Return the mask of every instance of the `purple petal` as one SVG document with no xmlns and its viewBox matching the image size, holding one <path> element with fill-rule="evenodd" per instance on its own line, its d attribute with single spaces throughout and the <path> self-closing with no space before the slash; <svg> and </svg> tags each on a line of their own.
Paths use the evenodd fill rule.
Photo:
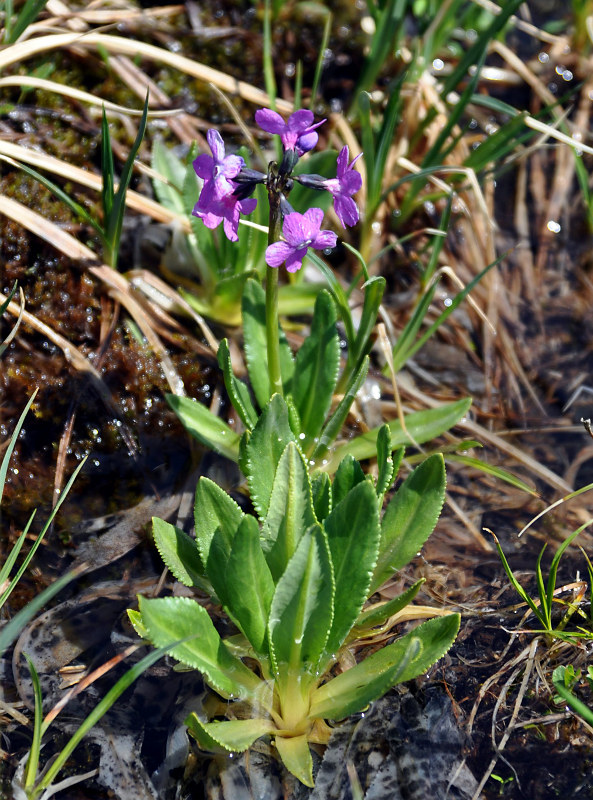
<svg viewBox="0 0 593 800">
<path fill-rule="evenodd" d="M 352 227 L 358 222 L 359 216 L 358 208 L 353 198 L 341 196 L 334 199 L 334 209 L 343 227 L 349 226 Z"/>
<path fill-rule="evenodd" d="M 265 109 L 259 109 L 255 114 L 255 120 L 259 127 L 270 133 L 281 135 L 286 129 L 286 125 L 282 117 L 277 113 L 267 108 Z"/>
<path fill-rule="evenodd" d="M 238 241 L 238 233 L 239 215 L 237 211 L 236 219 L 234 215 L 231 218 L 227 217 L 224 218 L 223 228 L 226 236 L 230 241 L 234 242 Z"/>
<path fill-rule="evenodd" d="M 310 239 L 314 238 L 319 232 L 323 220 L 324 214 L 323 210 L 319 208 L 314 207 L 309 209 L 305 212 L 304 216 L 307 221 L 308 230 L 309 232 L 307 238 Z"/>
<path fill-rule="evenodd" d="M 266 250 L 265 257 L 266 263 L 271 267 L 279 267 L 293 252 L 293 250 L 287 242 L 277 242 L 268 246 Z"/>
<path fill-rule="evenodd" d="M 343 177 L 341 180 L 341 193 L 349 196 L 354 194 L 359 191 L 362 185 L 362 176 L 356 170 L 349 170 Z"/>
<path fill-rule="evenodd" d="M 218 164 L 218 176 L 223 176 L 226 178 L 232 178 L 236 177 L 244 165 L 244 160 L 241 156 L 232 155 L 224 158 L 224 160 Z"/>
<path fill-rule="evenodd" d="M 247 215 L 253 212 L 257 205 L 257 199 L 253 198 L 246 198 L 238 203 L 239 210 L 242 214 Z"/>
<path fill-rule="evenodd" d="M 204 154 L 200 154 L 193 162 L 193 167 L 197 175 L 204 180 L 213 178 L 214 160 L 210 155 Z"/>
<path fill-rule="evenodd" d="M 335 196 L 339 195 L 341 191 L 341 184 L 339 178 L 333 179 L 326 179 L 323 183 L 323 188 L 328 191 Z"/>
<path fill-rule="evenodd" d="M 337 236 L 334 232 L 327 230 L 321 230 L 310 245 L 316 249 L 323 249 L 336 247 L 337 241 Z"/>
<path fill-rule="evenodd" d="M 343 177 L 346 173 L 348 166 L 349 151 L 348 146 L 344 146 L 338 155 L 337 160 L 337 178 L 339 179 Z"/>
<path fill-rule="evenodd" d="M 319 138 L 317 133 L 314 131 L 302 135 L 298 137 L 296 144 L 297 152 L 301 155 L 313 149 L 317 144 Z"/>
<path fill-rule="evenodd" d="M 286 260 L 286 267 L 287 271 L 293 273 L 299 270 L 302 266 L 302 261 L 308 251 L 306 247 L 291 252 L 291 254 Z"/>
<path fill-rule="evenodd" d="M 314 118 L 314 114 L 310 110 L 304 109 L 299 109 L 290 115 L 286 126 L 291 132 L 298 133 L 302 131 L 304 132 L 313 122 Z"/>
<path fill-rule="evenodd" d="M 284 219 L 282 232 L 284 237 L 290 245 L 297 247 L 310 238 L 309 229 L 305 216 L 297 212 L 293 212 L 286 215 Z"/>
<path fill-rule="evenodd" d="M 219 216 L 210 212 L 205 212 L 199 209 L 195 206 L 192 214 L 202 219 L 205 226 L 210 229 L 216 229 L 223 219 L 223 216 Z"/>
<path fill-rule="evenodd" d="M 225 157 L 225 146 L 219 132 L 215 129 L 209 129 L 207 133 L 207 138 L 214 160 L 219 163 L 223 161 Z"/>
</svg>

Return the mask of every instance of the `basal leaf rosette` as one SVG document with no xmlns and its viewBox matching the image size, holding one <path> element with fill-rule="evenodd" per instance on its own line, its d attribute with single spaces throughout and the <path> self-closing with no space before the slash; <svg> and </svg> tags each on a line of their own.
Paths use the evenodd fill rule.
<svg viewBox="0 0 593 800">
<path fill-rule="evenodd" d="M 435 615 L 341 674 L 335 674 L 342 653 L 391 620 L 414 596 L 421 582 L 387 603 L 365 607 L 370 595 L 421 548 L 436 524 L 444 500 L 445 476 L 442 455 L 429 456 L 400 486 L 381 515 L 383 494 L 393 486 L 402 452 L 393 453 L 387 426 L 380 434 L 379 480 L 367 477 L 354 457 L 345 457 L 332 480 L 321 472 L 310 476 L 299 436 L 291 429 L 289 408 L 282 396 L 274 395 L 241 445 L 241 457 L 256 515 L 245 514 L 228 494 L 207 478 L 201 478 L 195 495 L 196 540 L 169 524 L 155 520 L 155 541 L 171 572 L 186 585 L 210 586 L 212 597 L 236 625 L 239 633 L 223 641 L 206 610 L 190 597 L 140 599 L 139 612 L 130 612 L 138 633 L 158 646 L 171 646 L 171 654 L 185 665 L 200 670 L 209 686 L 226 701 L 227 720 L 209 720 L 196 711 L 187 718 L 188 729 L 205 750 L 243 752 L 262 736 L 270 737 L 287 769 L 306 785 L 313 786 L 313 766 L 309 743 L 327 743 L 333 724 L 363 709 L 397 683 L 421 675 L 451 647 L 459 626 L 459 614 Z"/>
</svg>

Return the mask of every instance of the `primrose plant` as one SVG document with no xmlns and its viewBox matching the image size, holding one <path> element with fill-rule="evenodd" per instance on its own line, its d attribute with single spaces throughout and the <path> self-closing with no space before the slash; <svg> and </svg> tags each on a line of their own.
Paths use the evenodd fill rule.
<svg viewBox="0 0 593 800">
<path fill-rule="evenodd" d="M 186 719 L 189 730 L 203 748 L 220 752 L 243 752 L 261 737 L 270 737 L 286 768 L 306 785 L 313 786 L 313 763 L 309 744 L 327 744 L 334 723 L 365 707 L 397 683 L 421 675 L 451 647 L 459 626 L 459 614 L 439 614 L 375 652 L 370 641 L 379 630 L 388 633 L 419 590 L 422 580 L 391 601 L 367 606 L 369 598 L 416 554 L 435 527 L 446 493 L 443 455 L 435 454 L 419 465 L 396 490 L 383 513 L 383 497 L 393 488 L 404 451 L 396 448 L 388 424 L 376 433 L 377 478 L 370 478 L 351 454 L 344 455 L 332 476 L 318 467 L 319 458 L 339 433 L 369 363 L 364 350 L 335 411 L 330 411 L 340 366 L 335 304 L 328 291 L 319 293 L 309 336 L 294 358 L 278 323 L 278 266 L 298 271 L 309 248 L 323 249 L 336 245 L 336 233 L 322 229 L 323 211 L 313 207 L 301 215 L 286 200 L 293 181 L 292 172 L 299 158 L 316 144 L 317 134 L 311 111 L 296 111 L 287 122 L 268 108 L 255 114 L 262 129 L 280 136 L 284 150 L 280 163 L 271 162 L 267 175 L 246 168 L 239 157 L 228 155 L 217 131 L 207 134 L 213 156 L 200 155 L 193 164 L 204 183 L 194 213 L 210 227 L 221 225 L 229 238 L 237 237 L 239 216 L 255 208 L 250 194 L 258 183 L 266 183 L 270 207 L 266 294 L 256 281 L 247 282 L 243 299 L 245 350 L 254 398 L 232 372 L 228 344 L 223 340 L 218 356 L 229 395 L 246 430 L 239 435 L 196 403 L 193 418 L 179 405 L 185 424 L 215 449 L 237 459 L 247 483 L 253 513 L 245 513 L 225 491 L 209 478 L 199 478 L 195 502 L 195 539 L 169 523 L 155 519 L 152 526 L 159 553 L 175 577 L 186 586 L 204 589 L 236 625 L 237 633 L 222 639 L 205 608 L 189 597 L 139 598 L 139 610 L 128 612 L 139 635 L 171 653 L 180 663 L 200 671 L 221 702 L 209 702 Z M 356 223 L 358 210 L 352 196 L 360 185 L 346 148 L 340 152 L 336 179 L 312 175 L 293 178 L 331 192 L 341 224 Z M 354 651 L 366 646 L 365 658 L 349 669 Z"/>
</svg>

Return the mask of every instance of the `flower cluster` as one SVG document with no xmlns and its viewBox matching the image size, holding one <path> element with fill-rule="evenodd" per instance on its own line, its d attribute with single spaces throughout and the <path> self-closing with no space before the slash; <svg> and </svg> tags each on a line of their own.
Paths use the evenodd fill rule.
<svg viewBox="0 0 593 800">
<path fill-rule="evenodd" d="M 362 153 L 350 162 L 348 147 L 343 147 L 338 156 L 336 178 L 330 179 L 315 174 L 292 176 L 292 172 L 300 157 L 315 147 L 318 141 L 317 128 L 327 120 L 315 123 L 313 113 L 305 108 L 294 112 L 286 122 L 279 114 L 270 109 L 259 109 L 255 115 L 256 122 L 263 131 L 280 136 L 283 148 L 283 157 L 280 166 L 271 163 L 268 175 L 246 168 L 243 158 L 235 155 L 226 155 L 224 143 L 218 131 L 211 129 L 206 136 L 213 155 L 199 155 L 193 163 L 195 172 L 205 182 L 192 214 L 202 219 L 207 228 L 215 229 L 223 221 L 225 235 L 232 241 L 238 241 L 239 214 L 249 214 L 256 208 L 257 200 L 250 197 L 258 183 L 266 184 L 271 200 L 274 193 L 283 217 L 282 235 L 284 240 L 271 243 L 266 250 L 266 263 L 271 267 L 279 267 L 283 262 L 290 273 L 300 269 L 308 248 L 323 249 L 335 247 L 337 240 L 336 233 L 321 229 L 323 211 L 319 208 L 312 208 L 302 214 L 293 210 L 286 196 L 292 187 L 294 180 L 310 188 L 328 191 L 333 195 L 335 213 L 343 227 L 356 225 L 360 213 L 352 196 L 361 189 L 362 180 L 354 165 Z"/>
</svg>

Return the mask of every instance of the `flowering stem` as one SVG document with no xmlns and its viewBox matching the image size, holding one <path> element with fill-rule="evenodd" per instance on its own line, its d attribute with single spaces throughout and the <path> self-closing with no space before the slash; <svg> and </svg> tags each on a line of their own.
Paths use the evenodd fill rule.
<svg viewBox="0 0 593 800">
<path fill-rule="evenodd" d="M 278 269 L 268 266 L 266 282 L 266 320 L 268 367 L 271 394 L 276 393 L 283 394 L 283 390 L 280 366 L 279 333 L 278 302 Z M 278 175 L 276 165 L 271 162 L 268 173 L 268 191 L 270 212 L 269 225 L 268 246 L 280 240 L 282 225 L 282 216 L 280 206 L 280 192 L 278 188 Z"/>
</svg>

